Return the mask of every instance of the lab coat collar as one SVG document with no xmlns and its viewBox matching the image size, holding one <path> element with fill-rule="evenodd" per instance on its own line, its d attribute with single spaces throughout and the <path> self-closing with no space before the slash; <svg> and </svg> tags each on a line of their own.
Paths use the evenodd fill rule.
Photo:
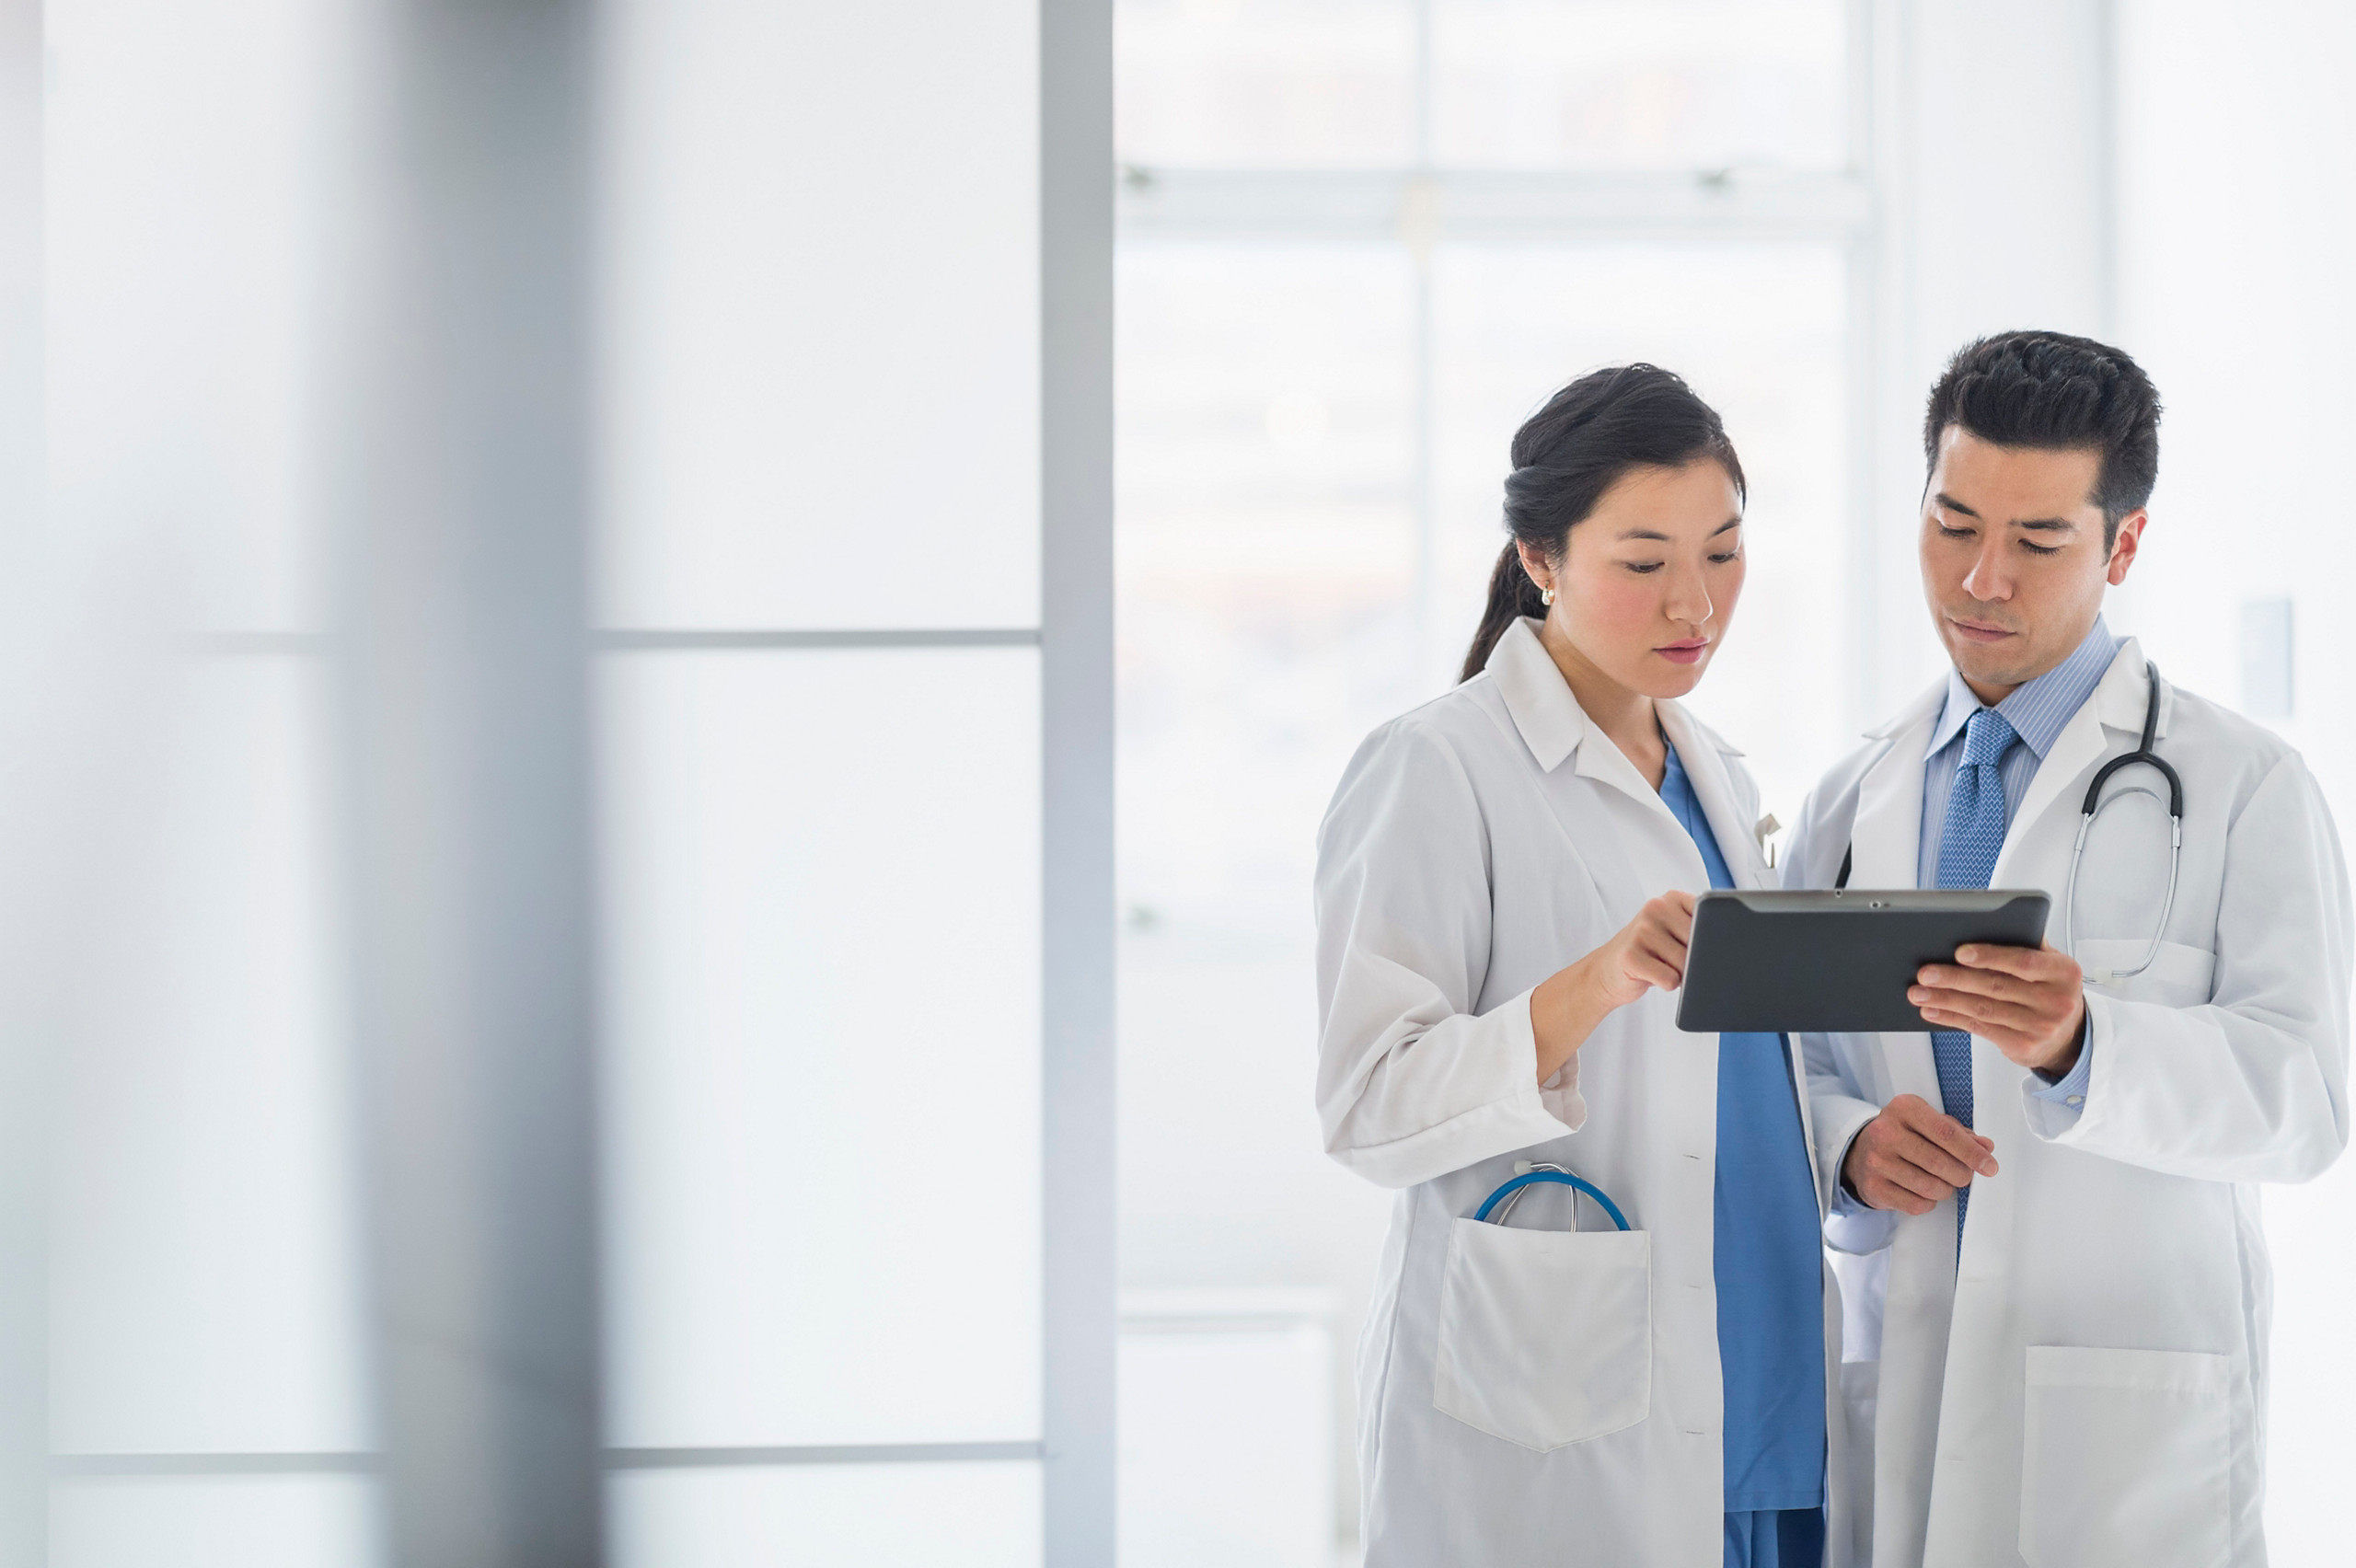
<svg viewBox="0 0 2356 1568">
<path fill-rule="evenodd" d="M 2058 665 L 2013 690 L 1994 708 L 2011 725 L 2020 743 L 2028 746 L 2040 761 L 2048 756 L 2071 720 L 2090 700 L 2114 661 L 2119 644 L 2099 615 L 2080 645 Z M 1926 756 L 1938 755 L 1964 730 L 1970 716 L 1985 706 L 1957 670 L 1949 669 L 1946 697 L 1927 744 Z"/>
<path fill-rule="evenodd" d="M 1561 673 L 1539 639 L 1535 619 L 1519 617 L 1507 626 L 1484 667 L 1495 683 L 1519 732 L 1542 771 L 1553 772 L 1578 745 L 1591 726 Z"/>
<path fill-rule="evenodd" d="M 1590 735 L 1610 745 L 1584 712 L 1540 638 L 1536 618 L 1520 617 L 1507 626 L 1484 664 L 1518 731 L 1543 771 L 1553 771 Z M 1678 709 L 1684 733 L 1669 730 L 1671 741 L 1686 751 L 1690 741 L 1708 747 L 1720 756 L 1740 757 L 1743 754 Z M 1664 698 L 1657 706 L 1667 711 L 1676 706 Z"/>
<path fill-rule="evenodd" d="M 2040 816 L 2065 800 L 2073 809 L 2078 803 L 2075 787 L 2079 778 L 2111 749 L 2103 732 L 2113 729 L 2139 738 L 2149 693 L 2148 667 L 2135 639 L 2122 640 L 2099 686 L 2068 724 L 2032 778 L 1991 879 L 2013 873 L 2013 856 Z M 2165 736 L 2172 703 L 2172 690 L 2164 680 L 2156 735 Z"/>
<path fill-rule="evenodd" d="M 2087 705 L 2096 708 L 2102 723 L 2110 728 L 2125 730 L 2140 737 L 2149 695 L 2149 666 L 2137 639 L 2122 639 L 2108 670 Z M 2174 686 L 2163 676 L 2155 736 L 2165 737 L 2168 732 L 2174 701 Z"/>
<path fill-rule="evenodd" d="M 1942 676 L 1937 682 L 1929 686 L 1889 719 L 1865 732 L 1865 738 L 1871 740 L 1888 740 L 1920 725 L 1927 738 L 1932 724 L 1946 698 L 1947 686 L 1946 677 Z"/>
</svg>

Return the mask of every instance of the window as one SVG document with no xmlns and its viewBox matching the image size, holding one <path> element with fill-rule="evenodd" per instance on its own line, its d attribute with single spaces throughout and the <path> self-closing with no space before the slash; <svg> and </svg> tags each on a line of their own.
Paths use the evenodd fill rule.
<svg viewBox="0 0 2356 1568">
<path fill-rule="evenodd" d="M 1750 590 L 1726 657 L 1692 705 L 1747 755 L 1771 808 L 1786 819 L 1858 717 L 1843 700 L 1795 701 L 1855 656 L 1844 617 L 1863 501 L 1857 419 L 1873 227 L 1864 162 L 1862 6 L 1837 0 L 1122 0 L 1118 9 L 1118 505 L 1123 1271 L 1140 1346 L 1198 1292 L 1207 1344 L 1242 1294 L 1311 1320 L 1332 1355 L 1339 1402 L 1316 1413 L 1343 1483 L 1323 1506 L 1341 1540 L 1354 1528 L 1348 1361 L 1388 1199 L 1323 1159 L 1311 1103 L 1315 1028 L 1309 889 L 1318 821 L 1349 754 L 1369 729 L 1451 685 L 1504 536 L 1496 508 L 1512 432 L 1551 392 L 1585 368 L 1641 356 L 1680 371 L 1724 413 L 1750 478 Z M 1183 1435 L 1126 1435 L 1125 1449 L 1150 1457 L 1184 1448 Z M 1184 1412 L 1186 1399 L 1128 1389 L 1124 1410 Z M 1141 1351 L 1123 1363 L 1139 1378 L 1163 1360 Z"/>
</svg>

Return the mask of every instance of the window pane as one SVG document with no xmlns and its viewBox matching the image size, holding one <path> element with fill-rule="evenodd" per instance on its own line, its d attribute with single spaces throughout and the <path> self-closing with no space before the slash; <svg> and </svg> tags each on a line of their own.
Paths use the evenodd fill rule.
<svg viewBox="0 0 2356 1568">
<path fill-rule="evenodd" d="M 1035 0 L 934 0 L 919 5 L 803 6 L 756 0 L 623 0 L 610 14 L 606 535 L 601 614 L 612 624 L 678 627 L 912 628 L 1034 626 L 1038 611 L 1038 73 Z"/>
<path fill-rule="evenodd" d="M 1040 742 L 1035 649 L 629 654 L 606 663 L 607 913 L 611 1440 L 625 1447 L 795 1445 L 1035 1438 L 1039 1426 Z"/>
<path fill-rule="evenodd" d="M 1039 1466 L 1029 1462 L 911 1463 L 625 1473 L 609 1482 L 614 1560 L 620 1568 L 1036 1568 L 1044 1551 Z"/>
<path fill-rule="evenodd" d="M 52 1489 L 50 1560 L 55 1568 L 368 1568 L 377 1562 L 373 1481 L 342 1475 L 238 1478 L 103 1479 L 61 1482 Z"/>
<path fill-rule="evenodd" d="M 1477 618 L 1488 573 L 1505 541 L 1498 503 L 1513 431 L 1562 384 L 1598 365 L 1645 358 L 1680 372 L 1721 412 L 1746 469 L 1748 581 L 1731 638 L 1691 701 L 1694 710 L 1745 753 L 1769 808 L 1788 823 L 1822 767 L 1852 744 L 1846 597 L 1850 530 L 1845 455 L 1844 260 L 1833 246 L 1634 246 L 1450 248 L 1441 253 L 1438 276 L 1440 534 L 1436 595 L 1444 625 L 1468 636 Z"/>
<path fill-rule="evenodd" d="M 1371 727 L 1430 695 L 1417 682 L 1414 272 L 1403 248 L 1181 245 L 1154 241 L 1121 250 L 1117 407 L 1118 861 L 1125 917 L 1119 970 L 1121 1265 L 1125 1284 L 1140 1286 L 1331 1287 L 1331 1344 L 1353 1343 L 1390 1196 L 1324 1158 L 1312 1103 L 1316 1024 L 1309 889 L 1318 823 L 1347 757 Z M 1129 1503 L 1161 1517 L 1132 1528 L 1124 1554 L 1151 1554 L 1174 1524 L 1190 1464 L 1221 1469 L 1181 1403 L 1131 1401 L 1124 1389 L 1123 1445 L 1155 1468 L 1124 1474 Z M 1355 1516 L 1355 1502 L 1319 1493 L 1331 1458 L 1294 1448 L 1283 1469 L 1265 1472 L 1247 1517 L 1218 1490 L 1195 1495 L 1189 1527 L 1210 1534 L 1281 1517 Z M 1291 1435 L 1300 1424 L 1271 1414 L 1281 1387 L 1258 1388 L 1250 1421 Z M 1347 1430 L 1346 1408 L 1324 1425 Z"/>
<path fill-rule="evenodd" d="M 1320 1293 L 1237 1292 L 1200 1304 L 1187 1297 L 1218 1294 L 1176 1292 L 1150 1301 L 1126 1297 L 1119 1349 L 1119 1556 L 1122 1568 L 1324 1568 L 1333 1560 L 1334 1355 Z"/>
<path fill-rule="evenodd" d="M 1455 166 L 1583 169 L 1713 169 L 1745 167 L 1837 168 L 1846 165 L 1845 0 L 1435 0 L 1434 134 L 1437 161 Z"/>
<path fill-rule="evenodd" d="M 150 828 L 123 844 L 105 941 L 87 955 L 109 984 L 82 989 L 87 1019 L 62 1071 L 56 1204 L 52 1432 L 65 1452 L 342 1451 L 365 1447 L 354 1178 L 326 847 L 322 673 L 307 662 L 235 657 L 202 663 L 179 674 L 143 801 L 120 802 L 120 816 Z"/>
<path fill-rule="evenodd" d="M 318 451 L 321 226 L 336 138 L 327 133 L 338 7 L 287 0 L 196 0 L 162 6 L 138 0 L 54 0 L 45 8 L 49 68 L 44 114 L 46 406 L 52 521 L 61 536 L 108 540 L 137 530 L 143 548 L 163 540 L 170 553 L 144 585 L 172 594 L 164 613 L 205 628 L 285 629 L 317 626 L 320 582 L 311 455 Z"/>
<path fill-rule="evenodd" d="M 1415 156 L 1415 24 L 1409 0 L 1120 0 L 1116 9 L 1116 154 L 1126 162 L 1147 165 L 1224 167 L 1376 167 L 1406 163 Z"/>
<path fill-rule="evenodd" d="M 1263 928 L 1272 908 L 1297 928 L 1310 838 L 1346 751 L 1383 709 L 1403 700 L 1413 661 L 1414 478 L 1410 272 L 1397 248 L 1267 248 L 1130 245 L 1119 262 L 1120 856 L 1127 895 L 1169 915 L 1179 906 Z"/>
</svg>

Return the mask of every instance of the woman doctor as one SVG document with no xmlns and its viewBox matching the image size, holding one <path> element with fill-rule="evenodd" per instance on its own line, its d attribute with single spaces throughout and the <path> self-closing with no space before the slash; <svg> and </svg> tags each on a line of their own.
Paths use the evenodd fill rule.
<svg viewBox="0 0 2356 1568">
<path fill-rule="evenodd" d="M 1350 763 L 1321 829 L 1316 890 L 1322 1025 L 1318 1098 L 1328 1152 L 1369 1179 L 1399 1191 L 1358 1361 L 1367 1567 L 1819 1568 L 1825 1542 L 1828 1346 L 1837 1345 L 1837 1294 L 1826 1291 L 1807 1109 L 1789 1047 L 1778 1035 L 1686 1035 L 1673 1023 L 1695 893 L 1712 887 L 1771 887 L 1755 833 L 1758 794 L 1733 750 L 1680 708 L 1725 640 L 1744 581 L 1743 475 L 1718 417 L 1670 372 L 1638 363 L 1585 375 L 1555 395 L 1515 436 L 1504 512 L 1510 533 L 1459 686 L 1374 732 Z M 1492 1193 L 1534 1164 L 1576 1172 L 1615 1202 L 1627 1230 L 1565 1184 L 1524 1189 L 1505 1225 L 1472 1217 Z"/>
</svg>

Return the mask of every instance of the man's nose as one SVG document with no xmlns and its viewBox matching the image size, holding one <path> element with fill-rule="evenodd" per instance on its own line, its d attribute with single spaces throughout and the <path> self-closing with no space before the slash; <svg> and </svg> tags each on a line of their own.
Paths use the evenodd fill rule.
<svg viewBox="0 0 2356 1568">
<path fill-rule="evenodd" d="M 1964 589 L 1976 600 L 1982 602 L 1996 602 L 2009 599 L 2011 593 L 2010 576 L 2004 570 L 2002 536 L 1992 535 L 1984 541 L 1977 554 L 1973 567 L 1963 581 Z"/>
</svg>

